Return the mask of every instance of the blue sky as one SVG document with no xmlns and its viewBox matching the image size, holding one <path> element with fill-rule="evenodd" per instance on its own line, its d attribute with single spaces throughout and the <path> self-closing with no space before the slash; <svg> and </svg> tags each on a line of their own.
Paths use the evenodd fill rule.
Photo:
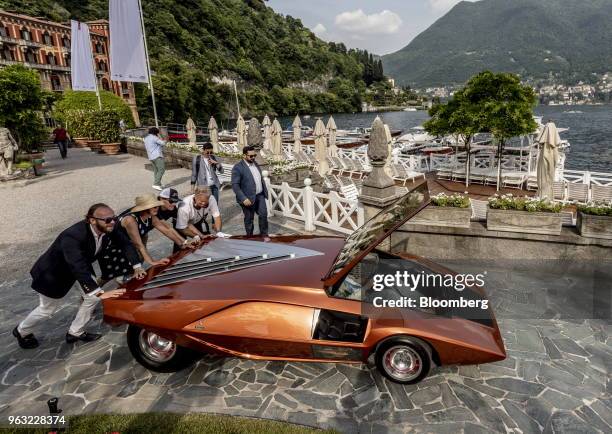
<svg viewBox="0 0 612 434">
<path fill-rule="evenodd" d="M 277 12 L 301 19 L 303 24 L 311 29 L 321 38 L 329 41 L 344 42 L 347 47 L 366 49 L 376 54 L 385 54 L 399 50 L 408 44 L 411 40 L 457 4 L 461 0 L 291 0 L 270 0 L 266 3 Z"/>
</svg>

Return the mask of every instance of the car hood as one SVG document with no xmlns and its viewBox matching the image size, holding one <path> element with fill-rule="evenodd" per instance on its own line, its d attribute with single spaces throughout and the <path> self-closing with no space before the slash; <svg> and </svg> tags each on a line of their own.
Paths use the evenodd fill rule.
<svg viewBox="0 0 612 434">
<path fill-rule="evenodd" d="M 209 238 L 198 250 L 175 253 L 168 265 L 155 267 L 148 270 L 146 278 L 142 280 L 131 280 L 125 286 L 133 296 L 151 298 L 166 297 L 171 294 L 172 298 L 197 299 L 203 296 L 202 288 L 211 288 L 219 297 L 225 290 L 230 291 L 238 285 L 247 285 L 252 288 L 263 287 L 276 287 L 310 289 L 321 292 L 324 288 L 323 277 L 344 245 L 344 239 L 339 237 L 303 236 L 272 236 L 265 238 L 255 237 Z"/>
</svg>

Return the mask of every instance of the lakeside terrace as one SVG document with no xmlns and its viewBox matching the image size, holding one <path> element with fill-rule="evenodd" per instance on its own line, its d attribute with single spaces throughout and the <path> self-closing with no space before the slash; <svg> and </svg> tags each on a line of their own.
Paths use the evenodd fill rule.
<svg viewBox="0 0 612 434">
<path fill-rule="evenodd" d="M 119 210 L 131 205 L 134 196 L 150 190 L 150 173 L 144 169 L 144 159 L 130 155 L 100 156 L 83 149 L 71 149 L 68 160 L 61 160 L 56 149 L 47 151 L 45 175 L 28 183 L 0 187 L 0 201 L 12 204 L 5 223 L 14 229 L 0 234 L 2 257 L 0 291 L 1 345 L 0 416 L 19 414 L 47 414 L 45 400 L 56 395 L 65 414 L 159 411 L 219 413 L 276 419 L 347 432 L 396 432 L 410 428 L 417 432 L 556 432 L 609 432 L 612 426 L 609 376 L 612 355 L 609 320 L 593 311 L 594 306 L 607 303 L 605 294 L 593 292 L 592 288 L 605 288 L 612 279 L 609 265 L 583 261 L 500 261 L 459 258 L 444 260 L 446 266 L 465 272 L 488 270 L 487 288 L 509 353 L 504 362 L 477 366 L 454 366 L 437 369 L 428 380 L 416 386 L 399 386 L 380 377 L 369 365 L 356 365 L 263 362 L 206 356 L 193 366 L 175 374 L 155 374 L 144 369 L 133 360 L 126 345 L 124 330 L 102 325 L 104 337 L 94 344 L 69 346 L 63 341 L 64 327 L 75 313 L 77 294 L 74 290 L 46 329 L 40 330 L 41 348 L 27 352 L 19 348 L 10 332 L 15 323 L 36 304 L 36 295 L 30 288 L 29 267 L 60 230 L 72 223 L 94 201 L 105 200 Z M 241 233 L 241 219 L 230 190 L 224 188 L 221 198 L 222 210 L 230 233 Z M 168 171 L 166 181 L 184 194 L 189 189 L 189 171 L 182 169 Z M 153 234 L 150 241 L 155 258 L 170 254 L 170 243 Z M 292 224 L 275 215 L 272 220 L 274 232 L 289 232 Z M 101 322 L 98 311 L 93 328 Z"/>
</svg>

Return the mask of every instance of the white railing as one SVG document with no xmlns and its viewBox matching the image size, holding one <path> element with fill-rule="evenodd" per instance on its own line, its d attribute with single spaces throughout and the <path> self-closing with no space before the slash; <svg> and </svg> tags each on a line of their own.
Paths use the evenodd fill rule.
<svg viewBox="0 0 612 434">
<path fill-rule="evenodd" d="M 608 186 L 612 186 L 612 173 L 595 172 L 587 171 L 570 170 L 566 169 L 562 173 L 561 179 L 569 183 L 575 183 L 591 185 Z"/>
<path fill-rule="evenodd" d="M 285 182 L 280 185 L 271 185 L 267 172 L 264 172 L 264 179 L 268 188 L 269 196 L 267 203 L 269 216 L 277 215 L 305 222 L 305 231 L 315 231 L 317 227 L 321 227 L 349 235 L 364 223 L 364 211 L 357 201 L 351 201 L 340 197 L 336 192 L 324 193 L 313 192 L 310 178 L 304 181 L 304 188 L 291 187 Z"/>
</svg>

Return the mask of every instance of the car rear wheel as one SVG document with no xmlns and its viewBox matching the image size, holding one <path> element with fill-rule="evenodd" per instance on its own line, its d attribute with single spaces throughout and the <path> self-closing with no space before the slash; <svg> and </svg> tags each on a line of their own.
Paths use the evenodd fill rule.
<svg viewBox="0 0 612 434">
<path fill-rule="evenodd" d="M 195 355 L 191 350 L 177 345 L 173 342 L 145 329 L 132 325 L 128 326 L 127 336 L 128 346 L 132 354 L 137 361 L 148 369 L 158 372 L 174 372 L 182 369 L 192 364 L 195 359 Z"/>
<path fill-rule="evenodd" d="M 431 351 L 426 344 L 419 341 L 408 338 L 397 338 L 385 342 L 380 345 L 376 352 L 375 357 L 377 369 L 386 377 L 397 383 L 404 384 L 414 384 L 419 382 L 425 378 L 429 373 L 432 365 Z"/>
</svg>

